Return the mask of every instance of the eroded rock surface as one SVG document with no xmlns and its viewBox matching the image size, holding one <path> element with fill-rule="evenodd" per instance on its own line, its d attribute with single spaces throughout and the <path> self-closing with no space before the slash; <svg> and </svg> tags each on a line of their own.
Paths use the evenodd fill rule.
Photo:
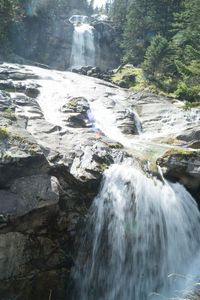
<svg viewBox="0 0 200 300">
<path fill-rule="evenodd" d="M 200 151 L 175 150 L 171 149 L 173 150 L 168 150 L 162 157 L 158 159 L 157 163 L 163 168 L 164 174 L 166 177 L 178 180 L 188 188 L 195 195 L 198 202 L 200 203 Z"/>
</svg>

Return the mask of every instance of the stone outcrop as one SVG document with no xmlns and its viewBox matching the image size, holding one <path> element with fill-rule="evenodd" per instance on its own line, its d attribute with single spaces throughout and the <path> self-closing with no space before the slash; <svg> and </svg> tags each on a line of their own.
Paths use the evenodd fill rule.
<svg viewBox="0 0 200 300">
<path fill-rule="evenodd" d="M 199 149 L 200 147 L 200 131 L 199 126 L 195 126 L 186 130 L 176 137 L 179 140 L 183 142 L 184 146 L 189 147 L 187 148 Z"/>
<path fill-rule="evenodd" d="M 162 157 L 157 160 L 157 164 L 161 166 L 163 170 L 165 176 L 170 179 L 178 180 L 184 185 L 195 195 L 198 202 L 200 203 L 200 151 L 191 151 L 179 149 L 180 150 L 173 149 L 167 151 Z"/>
<path fill-rule="evenodd" d="M 111 23 L 105 22 L 97 22 L 93 25 L 96 30 L 96 34 L 95 38 L 96 42 L 96 65 L 101 68 L 101 69 L 106 70 L 114 68 L 118 65 L 120 61 L 119 56 L 120 58 L 120 54 L 116 44 L 116 40 L 117 34 L 113 27 Z"/>
<path fill-rule="evenodd" d="M 100 67 L 85 66 L 87 67 L 82 67 L 79 69 L 72 69 L 72 72 L 83 75 L 85 75 L 100 79 L 110 82 L 111 82 L 112 74 L 113 73 L 112 70 L 106 70 L 104 71 L 99 68 Z"/>
</svg>

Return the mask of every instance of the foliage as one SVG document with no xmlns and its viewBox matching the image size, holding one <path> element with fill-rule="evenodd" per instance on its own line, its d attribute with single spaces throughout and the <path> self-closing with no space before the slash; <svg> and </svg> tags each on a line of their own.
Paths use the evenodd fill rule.
<svg viewBox="0 0 200 300">
<path fill-rule="evenodd" d="M 142 69 L 134 67 L 131 65 L 126 65 L 122 67 L 116 72 L 115 73 L 112 78 L 113 83 L 114 83 L 122 87 L 123 83 L 129 88 L 131 87 L 135 89 L 140 89 L 140 87 L 144 87 L 143 82 L 144 84 L 143 72 L 142 74 Z M 129 78 L 130 78 L 131 75 L 134 79 L 131 83 L 128 79 Z"/>
<path fill-rule="evenodd" d="M 9 108 L 8 108 L 3 111 L 3 115 L 4 117 L 13 121 L 17 120 L 16 119 L 15 113 L 13 109 Z"/>
<path fill-rule="evenodd" d="M 39 16 L 42 17 L 42 15 L 45 19 L 49 17 L 53 18 L 54 17 L 65 15 L 65 12 L 71 11 L 76 8 L 81 10 L 82 9 L 87 8 L 89 12 L 90 10 L 92 13 L 92 8 L 90 4 L 87 0 L 80 0 L 79 3 L 79 7 L 78 7 L 74 4 L 74 0 L 56 0 L 58 1 L 52 0 L 45 0 L 41 1 L 33 0 L 24 0 L 23 6 L 25 11 L 26 15 L 30 17 L 35 17 Z"/>
<path fill-rule="evenodd" d="M 19 22 L 23 16 L 23 11 L 19 0 L 0 0 L 0 42 L 1 42 L 5 41 L 7 37 L 8 27 L 9 26 L 11 22 Z"/>
<path fill-rule="evenodd" d="M 192 102 L 186 101 L 183 107 L 184 110 L 189 110 L 193 108 L 200 108 L 200 102 Z"/>
<path fill-rule="evenodd" d="M 111 10 L 114 22 L 121 27 L 122 32 L 120 37 L 122 41 L 121 45 L 123 50 L 122 61 L 127 63 L 131 63 L 136 66 L 142 66 L 143 72 L 143 85 L 148 85 L 153 86 L 160 91 L 167 93 L 176 97 L 190 101 L 198 101 L 200 98 L 200 47 L 199 43 L 200 37 L 200 0 L 144 0 L 114 0 L 113 5 Z"/>
<path fill-rule="evenodd" d="M 186 84 L 187 83 L 181 82 L 178 85 L 177 89 L 175 93 L 177 98 L 184 100 L 193 101 L 191 102 L 195 101 L 200 100 L 200 86 L 191 87 Z"/>
<path fill-rule="evenodd" d="M 152 40 L 150 45 L 147 49 L 143 65 L 143 69 L 146 74 L 152 76 L 156 77 L 159 73 L 163 72 L 163 69 L 166 69 L 166 64 L 167 63 L 163 64 L 163 60 L 166 60 L 169 50 L 169 46 L 168 42 L 165 38 L 160 35 L 156 35 Z"/>
<path fill-rule="evenodd" d="M 124 27 L 123 39 L 122 46 L 124 50 L 124 55 L 123 60 L 126 62 L 130 62 L 137 65 L 143 61 L 144 54 L 146 48 L 149 43 L 149 38 L 155 33 L 151 27 L 151 3 L 147 0 L 136 0 L 131 3 L 128 10 L 127 17 Z"/>
<path fill-rule="evenodd" d="M 0 140 L 3 140 L 7 138 L 8 136 L 9 138 L 9 132 L 7 128 L 5 127 L 0 127 Z"/>
</svg>

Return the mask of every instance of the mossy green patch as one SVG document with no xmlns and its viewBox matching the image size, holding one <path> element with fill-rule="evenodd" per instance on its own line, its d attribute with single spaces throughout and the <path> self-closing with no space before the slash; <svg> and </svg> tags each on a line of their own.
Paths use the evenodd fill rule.
<svg viewBox="0 0 200 300">
<path fill-rule="evenodd" d="M 112 77 L 112 82 L 122 87 L 126 87 L 130 88 L 135 91 L 145 90 L 154 93 L 165 96 L 169 96 L 169 92 L 171 91 L 172 81 L 170 78 L 166 78 L 166 82 L 162 83 L 154 80 L 150 80 L 146 78 L 143 72 L 142 68 L 135 67 L 131 65 L 127 65 L 119 69 Z M 128 80 L 132 74 L 135 78 L 135 80 L 131 82 L 132 81 L 128 81 Z M 163 85 L 169 87 L 166 89 L 163 88 Z"/>
<path fill-rule="evenodd" d="M 187 149 L 179 148 L 173 148 L 168 150 L 164 153 L 163 157 L 166 157 L 174 155 L 186 156 L 190 156 L 194 155 L 195 156 L 200 154 L 200 151 L 195 151 Z"/>
<path fill-rule="evenodd" d="M 8 129 L 5 127 L 0 127 L 0 140 L 4 140 L 9 137 L 10 133 Z"/>
<path fill-rule="evenodd" d="M 186 101 L 183 107 L 184 110 L 189 110 L 193 108 L 200 108 L 200 101 L 196 102 L 190 102 Z"/>
<path fill-rule="evenodd" d="M 17 119 L 15 115 L 15 113 L 13 109 L 9 108 L 8 108 L 4 110 L 2 114 L 3 116 L 4 117 L 11 120 L 12 121 L 16 121 Z"/>
<path fill-rule="evenodd" d="M 143 89 L 147 87 L 143 73 L 142 69 L 127 65 L 119 69 L 112 77 L 112 82 L 118 85 L 123 87 L 123 85 L 129 88 L 139 89 L 137 90 Z"/>
<path fill-rule="evenodd" d="M 114 143 L 108 142 L 110 143 L 105 143 L 106 145 L 107 146 L 112 149 L 122 149 L 123 147 L 123 145 L 119 143 Z"/>
<path fill-rule="evenodd" d="M 97 166 L 97 167 L 99 171 L 103 173 L 104 171 L 108 169 L 108 165 L 104 163 L 100 164 Z"/>
<path fill-rule="evenodd" d="M 112 82 L 120 86 L 121 87 L 130 88 L 135 91 L 144 90 L 160 95 L 178 99 L 183 100 L 187 100 L 191 102 L 186 102 L 185 109 L 189 109 L 192 107 L 199 107 L 200 91 L 200 85 L 192 86 L 191 87 L 186 85 L 183 80 L 175 78 L 171 76 L 166 76 L 168 75 L 163 76 L 159 79 L 154 77 L 146 77 L 142 69 L 142 68 L 135 67 L 131 65 L 125 65 L 118 70 L 112 77 Z M 135 78 L 131 82 L 130 78 Z"/>
</svg>

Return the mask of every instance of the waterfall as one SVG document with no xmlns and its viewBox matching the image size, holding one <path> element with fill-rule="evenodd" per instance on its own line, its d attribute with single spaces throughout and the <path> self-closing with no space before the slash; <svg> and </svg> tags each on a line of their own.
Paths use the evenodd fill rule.
<svg viewBox="0 0 200 300">
<path fill-rule="evenodd" d="M 79 68 L 83 66 L 94 66 L 95 64 L 95 53 L 94 32 L 94 27 L 89 24 L 89 18 L 86 16 L 75 15 L 70 18 L 70 22 L 73 23 L 74 27 L 73 40 L 72 46 L 71 59 L 70 64 L 71 68 Z"/>
<path fill-rule="evenodd" d="M 200 216 L 196 203 L 190 194 L 180 184 L 164 183 L 154 178 L 149 178 L 139 170 L 128 164 L 114 165 L 106 171 L 100 193 L 95 199 L 90 211 L 88 218 L 86 231 L 77 261 L 74 273 L 75 289 L 77 294 L 73 295 L 73 300 L 136 300 L 161 299 L 178 296 L 184 292 L 177 292 L 186 288 L 187 274 L 195 257 L 199 256 L 200 244 L 200 236 L 199 232 Z"/>
</svg>

